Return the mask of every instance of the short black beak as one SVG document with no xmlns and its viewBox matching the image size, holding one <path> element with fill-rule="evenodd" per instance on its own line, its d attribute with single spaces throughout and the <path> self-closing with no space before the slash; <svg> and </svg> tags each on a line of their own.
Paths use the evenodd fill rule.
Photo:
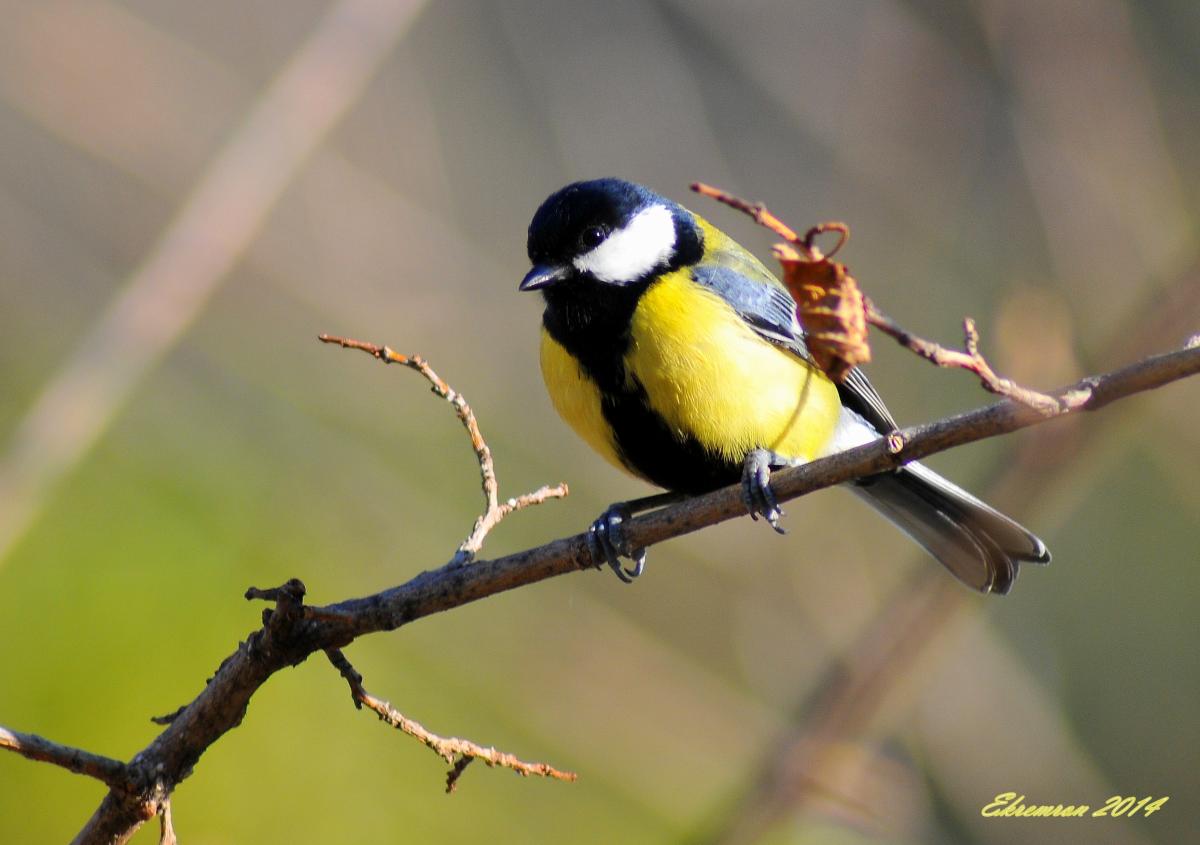
<svg viewBox="0 0 1200 845">
<path fill-rule="evenodd" d="M 518 287 L 519 291 L 531 291 L 543 288 L 565 279 L 569 273 L 568 269 L 560 266 L 550 265 L 535 265 L 526 275 Z"/>
</svg>

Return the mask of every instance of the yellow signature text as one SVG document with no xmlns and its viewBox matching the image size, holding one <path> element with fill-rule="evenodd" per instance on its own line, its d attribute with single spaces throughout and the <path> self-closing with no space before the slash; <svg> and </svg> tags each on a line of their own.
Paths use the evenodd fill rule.
<svg viewBox="0 0 1200 845">
<path fill-rule="evenodd" d="M 983 807 L 980 814 L 985 817 L 1080 817 L 1088 815 L 1092 808 L 1088 805 L 1057 805 L 1025 804 L 1025 796 L 1012 792 L 1005 792 L 997 795 L 993 802 Z"/>
<path fill-rule="evenodd" d="M 995 818 L 1056 817 L 1065 818 L 1096 817 L 1132 817 L 1138 815 L 1149 817 L 1161 808 L 1170 798 L 1149 796 L 1139 799 L 1135 796 L 1114 795 L 1109 797 L 1102 806 L 1094 810 L 1087 804 L 1027 804 L 1025 795 L 1014 792 L 1004 792 L 996 795 L 993 801 L 981 808 L 982 817 Z"/>
</svg>

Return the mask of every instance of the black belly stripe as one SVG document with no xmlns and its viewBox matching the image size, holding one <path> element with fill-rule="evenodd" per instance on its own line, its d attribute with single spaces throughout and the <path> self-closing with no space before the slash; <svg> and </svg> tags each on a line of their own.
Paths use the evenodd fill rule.
<svg viewBox="0 0 1200 845">
<path fill-rule="evenodd" d="M 679 437 L 649 405 L 640 384 L 636 390 L 605 395 L 602 405 L 602 413 L 614 432 L 617 448 L 622 460 L 631 470 L 657 485 L 669 490 L 690 493 L 706 492 L 738 481 L 741 473 L 741 464 L 730 462 L 706 448 L 690 436 Z"/>
<path fill-rule="evenodd" d="M 690 493 L 706 492 L 737 481 L 741 473 L 741 464 L 729 462 L 688 436 L 680 437 L 650 408 L 643 386 L 629 381 L 623 359 L 629 347 L 629 325 L 640 297 L 653 283 L 654 277 L 642 283 L 617 288 L 581 279 L 546 289 L 547 306 L 543 320 L 546 331 L 578 361 L 586 374 L 596 383 L 602 396 L 602 413 L 612 430 L 619 457 L 630 470 L 664 489 Z"/>
</svg>

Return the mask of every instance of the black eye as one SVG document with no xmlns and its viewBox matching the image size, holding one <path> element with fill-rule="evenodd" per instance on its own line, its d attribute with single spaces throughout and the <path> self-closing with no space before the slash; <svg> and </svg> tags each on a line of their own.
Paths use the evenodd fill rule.
<svg viewBox="0 0 1200 845">
<path fill-rule="evenodd" d="M 606 233 L 602 227 L 598 226 L 594 226 L 586 229 L 581 233 L 580 240 L 581 247 L 588 250 L 595 248 L 605 239 Z"/>
</svg>

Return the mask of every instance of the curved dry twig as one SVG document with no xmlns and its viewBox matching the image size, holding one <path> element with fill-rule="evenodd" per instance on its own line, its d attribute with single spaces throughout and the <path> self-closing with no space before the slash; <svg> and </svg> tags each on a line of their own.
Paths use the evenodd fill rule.
<svg viewBox="0 0 1200 845">
<path fill-rule="evenodd" d="M 443 737 L 429 731 L 419 723 L 407 717 L 387 702 L 373 696 L 364 688 L 362 676 L 339 649 L 326 649 L 326 656 L 348 683 L 353 701 L 358 709 L 364 706 L 376 713 L 379 719 L 419 741 L 452 766 L 447 776 L 446 793 L 453 793 L 459 778 L 471 760 L 480 759 L 489 766 L 507 768 L 523 776 L 540 776 L 571 782 L 578 778 L 577 773 L 561 770 L 544 763 L 528 763 L 511 754 L 499 751 L 493 747 L 485 748 L 469 740 L 453 737 Z"/>
<path fill-rule="evenodd" d="M 385 363 L 402 365 L 417 371 L 431 383 L 433 392 L 450 403 L 467 431 L 480 468 L 482 488 L 485 500 L 485 510 L 477 519 L 470 534 L 457 549 L 452 564 L 464 564 L 474 559 L 489 532 L 510 514 L 529 506 L 543 503 L 549 499 L 566 497 L 569 491 L 567 484 L 546 485 L 530 493 L 500 503 L 498 481 L 490 448 L 480 431 L 476 417 L 464 397 L 443 380 L 420 355 L 405 355 L 395 352 L 390 347 L 322 333 L 318 338 L 322 342 L 365 352 Z"/>
</svg>

